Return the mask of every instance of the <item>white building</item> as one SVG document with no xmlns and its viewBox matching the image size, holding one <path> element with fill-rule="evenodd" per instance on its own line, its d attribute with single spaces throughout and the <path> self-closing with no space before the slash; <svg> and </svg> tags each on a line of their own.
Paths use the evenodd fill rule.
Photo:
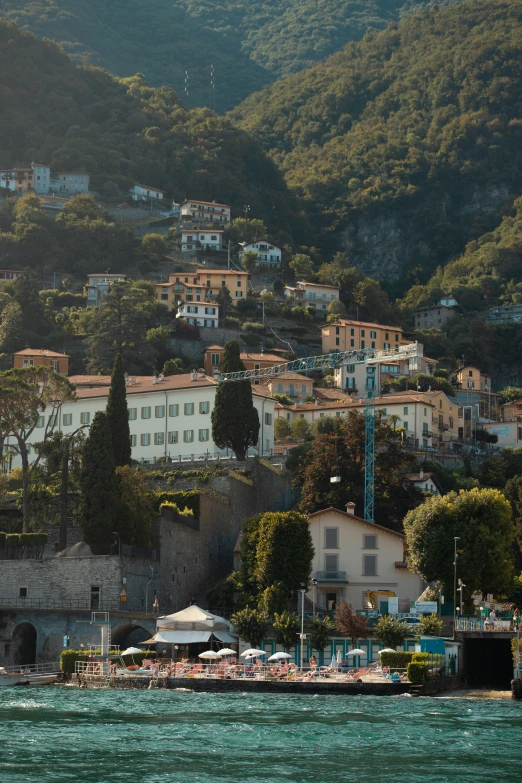
<svg viewBox="0 0 522 783">
<path fill-rule="evenodd" d="M 36 194 L 46 194 L 49 192 L 51 181 L 51 170 L 49 165 L 39 164 L 35 164 L 34 161 L 31 165 L 33 173 L 33 189 Z"/>
<path fill-rule="evenodd" d="M 316 317 L 325 317 L 328 312 L 328 306 L 333 301 L 338 301 L 340 289 L 337 287 L 324 284 L 302 281 L 298 281 L 295 286 L 286 285 L 284 289 L 284 296 L 288 298 L 292 298 L 304 306 L 310 305 L 315 307 Z"/>
<path fill-rule="evenodd" d="M 439 362 L 424 356 L 406 356 L 407 351 L 399 346 L 396 358 L 391 356 L 389 362 L 375 365 L 374 383 L 377 394 L 381 394 L 384 381 L 403 376 L 413 377 L 417 373 L 433 374 Z M 362 362 L 352 364 L 345 364 L 334 370 L 334 383 L 336 387 L 356 396 L 365 398 L 366 392 L 366 365 Z M 400 355 L 404 352 L 404 357 Z"/>
<path fill-rule="evenodd" d="M 404 478 L 406 479 L 407 483 L 416 487 L 421 491 L 425 493 L 430 493 L 434 495 L 440 495 L 444 494 L 434 474 L 430 472 L 424 472 L 421 468 L 417 474 L 407 474 Z"/>
<path fill-rule="evenodd" d="M 77 193 L 84 194 L 89 192 L 90 178 L 89 174 L 81 172 L 61 172 L 51 178 L 50 189 L 54 192 Z"/>
<path fill-rule="evenodd" d="M 145 376 L 127 378 L 127 400 L 129 415 L 132 456 L 134 460 L 148 463 L 168 459 L 177 460 L 223 454 L 212 440 L 211 412 L 213 408 L 218 382 L 202 372 L 158 378 Z M 64 403 L 58 416 L 55 430 L 68 435 L 83 425 L 90 426 L 96 412 L 106 410 L 109 385 L 99 386 L 99 376 L 92 376 L 92 386 L 88 387 L 89 378 L 82 376 L 82 385 L 76 388 L 77 400 Z M 270 456 L 274 443 L 274 430 L 273 425 L 275 400 L 265 396 L 258 389 L 253 389 L 254 404 L 259 414 L 260 427 L 258 449 L 250 451 Z M 41 415 L 29 443 L 38 443 L 51 411 L 50 407 Z M 13 466 L 20 465 L 18 457 L 13 460 Z"/>
<path fill-rule="evenodd" d="M 423 589 L 422 579 L 408 570 L 405 560 L 405 538 L 402 534 L 355 516 L 353 503 L 348 503 L 345 511 L 329 508 L 315 512 L 309 516 L 310 530 L 314 548 L 314 555 L 312 567 L 312 579 L 318 583 L 308 592 L 308 599 L 314 600 L 318 609 L 334 609 L 341 598 L 349 601 L 357 611 L 368 608 L 367 591 L 376 594 L 377 605 L 380 609 L 380 593 L 389 591 L 398 598 L 398 612 L 409 612 L 410 602 L 417 600 Z M 383 600 L 387 602 L 390 598 L 383 596 Z"/>
<path fill-rule="evenodd" d="M 102 303 L 110 288 L 116 282 L 124 282 L 126 279 L 126 275 L 102 273 L 94 273 L 88 275 L 88 283 L 86 287 L 87 297 L 87 306 L 92 307 L 97 307 Z"/>
<path fill-rule="evenodd" d="M 270 243 L 266 240 L 257 240 L 250 243 L 240 243 L 239 259 L 240 263 L 244 253 L 250 251 L 255 252 L 258 257 L 256 264 L 259 267 L 263 266 L 274 267 L 279 267 L 281 263 L 282 251 L 280 248 Z"/>
<path fill-rule="evenodd" d="M 134 201 L 143 201 L 147 202 L 151 200 L 163 200 L 165 193 L 163 190 L 149 186 L 145 186 L 140 184 L 135 184 L 131 189 L 130 193 Z"/>
<path fill-rule="evenodd" d="M 33 192 L 39 195 L 48 193 L 50 188 L 51 176 L 50 165 L 36 164 L 33 162 L 30 168 L 15 167 L 11 169 L 7 169 L 0 171 L 0 188 L 4 188 L 20 195 L 24 195 Z"/>
<path fill-rule="evenodd" d="M 223 230 L 219 229 L 205 230 L 201 231 L 193 229 L 182 229 L 181 248 L 182 252 L 189 252 L 194 251 L 200 248 L 206 250 L 214 250 L 221 251 L 223 246 Z"/>
<path fill-rule="evenodd" d="M 217 328 L 219 320 L 219 305 L 204 303 L 196 304 L 189 302 L 180 302 L 177 308 L 176 318 L 183 317 L 190 324 L 208 328 Z"/>
<path fill-rule="evenodd" d="M 216 222 L 229 225 L 231 209 L 229 205 L 222 204 L 215 201 L 209 202 L 197 200 L 186 200 L 181 203 L 181 219 L 191 222 Z"/>
</svg>

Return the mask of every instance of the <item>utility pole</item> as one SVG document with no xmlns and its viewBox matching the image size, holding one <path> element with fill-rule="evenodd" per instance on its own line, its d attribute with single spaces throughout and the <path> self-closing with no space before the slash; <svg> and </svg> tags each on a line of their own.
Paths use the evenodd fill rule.
<svg viewBox="0 0 522 783">
<path fill-rule="evenodd" d="M 231 256 L 230 249 L 230 238 L 228 241 L 228 271 L 230 271 Z"/>
<path fill-rule="evenodd" d="M 460 540 L 460 537 L 454 537 L 454 594 L 454 601 L 453 624 L 453 637 L 455 640 L 456 632 L 456 619 L 457 611 L 456 613 L 457 593 L 457 560 L 458 556 L 457 549 L 457 541 Z"/>
<path fill-rule="evenodd" d="M 247 238 L 247 232 L 248 228 L 247 221 L 248 212 L 250 211 L 250 206 L 248 205 L 244 205 L 245 221 L 245 229 L 244 240 L 246 244 Z"/>
</svg>

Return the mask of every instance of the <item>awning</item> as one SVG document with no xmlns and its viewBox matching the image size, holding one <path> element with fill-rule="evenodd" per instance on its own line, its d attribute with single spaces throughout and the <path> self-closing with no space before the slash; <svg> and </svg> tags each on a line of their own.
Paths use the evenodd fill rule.
<svg viewBox="0 0 522 783">
<path fill-rule="evenodd" d="M 205 642 L 209 640 L 212 635 L 212 631 L 160 631 L 155 634 L 155 639 L 157 643 L 177 644 L 188 644 Z"/>
<path fill-rule="evenodd" d="M 229 643 L 238 643 L 238 637 L 224 631 L 214 631 L 213 636 L 217 639 L 222 642 Z"/>
</svg>

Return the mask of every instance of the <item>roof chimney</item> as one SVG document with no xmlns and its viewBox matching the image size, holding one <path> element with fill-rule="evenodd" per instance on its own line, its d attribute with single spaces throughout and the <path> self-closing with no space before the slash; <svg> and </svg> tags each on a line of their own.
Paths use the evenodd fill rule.
<svg viewBox="0 0 522 783">
<path fill-rule="evenodd" d="M 355 503 L 353 502 L 348 502 L 346 505 L 346 511 L 348 514 L 355 515 Z"/>
<path fill-rule="evenodd" d="M 419 478 L 422 479 L 424 478 L 424 473 L 422 467 L 419 472 Z"/>
<path fill-rule="evenodd" d="M 190 381 L 192 382 L 196 380 L 197 376 L 197 374 L 195 370 L 192 370 L 190 373 Z"/>
</svg>

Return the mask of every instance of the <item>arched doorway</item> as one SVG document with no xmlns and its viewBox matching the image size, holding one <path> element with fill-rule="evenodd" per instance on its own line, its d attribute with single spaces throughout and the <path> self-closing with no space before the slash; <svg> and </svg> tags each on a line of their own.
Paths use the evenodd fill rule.
<svg viewBox="0 0 522 783">
<path fill-rule="evenodd" d="M 12 660 L 15 665 L 26 665 L 36 663 L 37 637 L 37 632 L 35 627 L 29 622 L 23 622 L 15 628 L 12 639 Z"/>
<path fill-rule="evenodd" d="M 127 624 L 113 629 L 111 633 L 111 644 L 117 646 L 122 650 L 131 646 L 139 646 L 140 643 L 151 637 L 152 632 L 141 626 L 132 624 Z"/>
</svg>

